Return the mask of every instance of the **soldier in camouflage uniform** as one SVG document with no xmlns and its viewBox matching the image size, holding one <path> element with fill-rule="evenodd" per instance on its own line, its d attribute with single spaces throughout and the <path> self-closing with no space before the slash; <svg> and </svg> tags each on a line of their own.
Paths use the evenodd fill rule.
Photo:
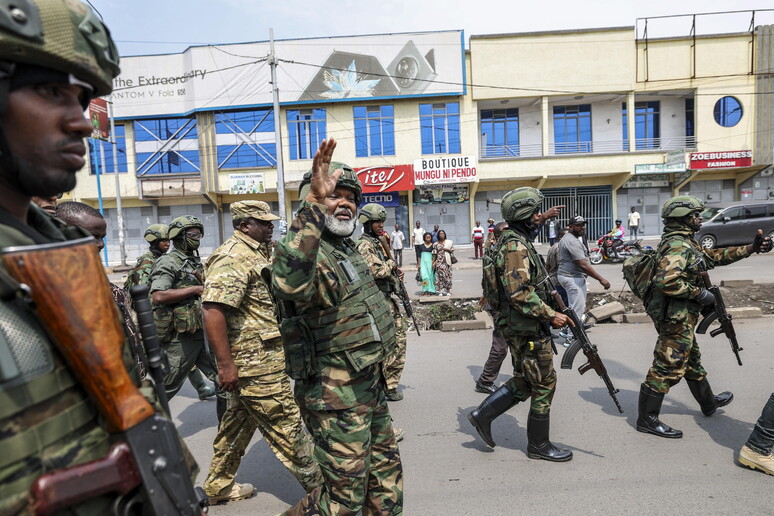
<svg viewBox="0 0 774 516">
<path fill-rule="evenodd" d="M 389 309 L 367 266 L 350 237 L 355 228 L 355 214 L 361 198 L 361 186 L 354 171 L 347 165 L 331 162 L 335 140 L 323 140 L 314 158 L 312 171 L 304 176 L 300 192 L 302 204 L 286 235 L 276 246 L 272 280 L 274 295 L 281 300 L 282 321 L 280 326 L 285 346 L 287 371 L 295 381 L 295 395 L 315 443 L 314 456 L 322 470 L 324 483 L 285 514 L 356 515 L 360 510 L 365 515 L 402 514 L 403 502 L 402 466 L 386 400 L 381 363 L 394 347 L 395 327 Z"/>
<path fill-rule="evenodd" d="M 78 171 L 84 166 L 84 139 L 91 134 L 91 123 L 83 114 L 91 98 L 110 94 L 113 78 L 118 75 L 118 52 L 100 18 L 82 2 L 55 0 L 18 1 L 5 8 L 0 20 L 0 158 L 0 248 L 52 243 L 91 236 L 81 228 L 69 227 L 30 202 L 33 195 L 48 197 L 73 189 Z M 111 445 L 105 422 L 79 380 L 47 334 L 37 316 L 23 300 L 18 284 L 0 267 L 0 384 L 0 514 L 33 515 L 29 488 L 38 476 L 62 468 L 79 465 L 105 456 Z M 102 516 L 110 514 L 116 495 L 102 495 L 57 512 L 85 516 Z M 134 380 L 138 380 L 128 345 L 124 347 L 124 362 Z M 67 271 L 76 283 L 84 281 L 80 270 Z"/>
<path fill-rule="evenodd" d="M 169 225 L 169 235 L 174 247 L 169 253 L 162 256 L 153 264 L 149 279 L 150 291 L 158 333 L 162 342 L 168 341 L 167 354 L 170 370 L 165 379 L 165 389 L 169 400 L 178 392 L 194 365 L 217 386 L 217 372 L 214 360 L 205 343 L 202 321 L 200 296 L 203 291 L 203 267 L 197 251 L 203 234 L 203 225 L 197 217 L 183 216 L 175 219 Z M 217 414 L 219 421 L 227 405 L 225 392 L 218 390 Z"/>
<path fill-rule="evenodd" d="M 503 198 L 501 206 L 502 216 L 508 224 L 499 237 L 491 276 L 497 284 L 485 290 L 488 302 L 497 315 L 495 322 L 508 343 L 514 364 L 515 375 L 485 399 L 477 409 L 468 414 L 468 418 L 484 441 L 491 447 L 496 446 L 491 434 L 491 422 L 519 402 L 532 398 L 527 426 L 529 458 L 560 462 L 569 461 L 573 452 L 555 447 L 549 439 L 549 414 L 556 383 L 551 336 L 546 324 L 559 328 L 572 323 L 568 317 L 549 306 L 550 294 L 546 283 L 547 272 L 532 243 L 540 228 L 542 194 L 534 188 L 525 187 L 510 191 Z"/>
<path fill-rule="evenodd" d="M 217 361 L 221 388 L 233 393 L 214 442 L 214 453 L 204 488 L 212 503 L 249 497 L 255 492 L 251 483 L 235 484 L 234 479 L 242 457 L 257 428 L 277 457 L 309 492 L 323 482 L 320 469 L 312 456 L 313 444 L 303 428 L 300 412 L 292 394 L 289 377 L 285 373 L 285 355 L 269 288 L 271 251 L 270 247 L 273 230 L 272 221 L 280 219 L 271 213 L 269 205 L 260 201 L 241 201 L 230 205 L 235 233 L 209 257 L 206 263 L 206 282 L 202 298 L 205 329 Z"/>
<path fill-rule="evenodd" d="M 380 204 L 370 203 L 360 209 L 359 222 L 364 224 L 364 231 L 357 243 L 357 250 L 364 258 L 369 267 L 379 289 L 384 293 L 396 326 L 396 344 L 395 351 L 386 358 L 383 365 L 387 389 L 386 395 L 387 401 L 399 401 L 403 399 L 403 394 L 398 391 L 399 381 L 405 365 L 407 336 L 405 320 L 400 313 L 399 307 L 393 295 L 398 293 L 400 287 L 395 283 L 403 280 L 403 272 L 399 271 L 398 279 L 392 273 L 397 267 L 396 262 L 387 256 L 380 241 L 387 215 L 386 210 Z"/>
<path fill-rule="evenodd" d="M 684 377 L 705 416 L 712 416 L 717 408 L 727 405 L 733 400 L 733 394 L 728 391 L 715 396 L 706 378 L 707 372 L 701 364 L 701 353 L 693 332 L 704 307 L 711 309 L 714 302 L 714 295 L 705 288 L 699 272 L 721 265 L 727 265 L 749 256 L 754 252 L 768 252 L 771 248 L 771 240 L 758 236 L 753 244 L 722 249 L 703 249 L 693 237 L 701 227 L 704 202 L 693 196 L 677 196 L 665 202 L 661 214 L 664 221 L 664 230 L 657 252 L 657 262 L 650 299 L 646 299 L 646 309 L 659 334 L 654 352 L 654 360 L 641 387 L 638 408 L 637 430 L 668 438 L 681 438 L 683 432 L 672 428 L 659 420 L 660 410 L 665 394 Z"/>
</svg>

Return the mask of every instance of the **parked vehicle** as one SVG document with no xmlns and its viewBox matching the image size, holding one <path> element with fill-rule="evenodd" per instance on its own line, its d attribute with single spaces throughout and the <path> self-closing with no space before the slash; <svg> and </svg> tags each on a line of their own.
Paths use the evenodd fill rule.
<svg viewBox="0 0 774 516">
<path fill-rule="evenodd" d="M 639 255 L 642 251 L 641 240 L 637 240 L 633 242 L 625 241 L 621 241 L 619 245 L 615 246 L 615 240 L 610 234 L 605 234 L 598 239 L 596 248 L 591 249 L 589 253 L 589 259 L 592 264 L 597 265 L 606 262 L 612 263 L 621 262 L 628 257 Z M 650 245 L 645 248 L 650 248 Z"/>
<path fill-rule="evenodd" d="M 702 227 L 695 235 L 696 240 L 705 248 L 711 248 L 746 244 L 751 242 L 757 230 L 762 229 L 765 235 L 774 238 L 774 201 L 738 201 L 713 204 L 708 205 L 701 215 L 703 219 Z"/>
</svg>

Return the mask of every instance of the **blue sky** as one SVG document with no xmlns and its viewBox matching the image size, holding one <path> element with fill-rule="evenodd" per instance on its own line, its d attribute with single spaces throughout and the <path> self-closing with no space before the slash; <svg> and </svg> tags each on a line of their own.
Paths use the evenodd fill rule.
<svg viewBox="0 0 774 516">
<path fill-rule="evenodd" d="M 287 39 L 344 35 L 463 29 L 467 38 L 472 35 L 635 25 L 637 18 L 681 14 L 772 8 L 769 0 L 655 0 L 634 2 L 627 0 L 544 0 L 540 1 L 482 0 L 463 2 L 432 0 L 390 0 L 383 2 L 364 0 L 330 0 L 323 2 L 286 0 L 89 0 L 104 18 L 118 44 L 121 55 L 136 55 L 179 52 L 192 45 L 262 41 L 268 40 L 269 28 L 274 28 L 275 39 Z M 751 16 L 747 14 L 699 17 L 697 23 L 698 33 L 741 32 L 748 30 Z M 677 32 L 687 36 L 691 26 L 690 17 L 677 20 L 648 22 L 650 36 Z M 757 14 L 755 24 L 774 24 L 774 12 Z"/>
</svg>

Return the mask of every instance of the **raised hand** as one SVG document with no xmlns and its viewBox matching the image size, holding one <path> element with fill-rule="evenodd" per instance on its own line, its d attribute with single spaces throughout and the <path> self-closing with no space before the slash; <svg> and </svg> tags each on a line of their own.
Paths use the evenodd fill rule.
<svg viewBox="0 0 774 516">
<path fill-rule="evenodd" d="M 331 138 L 322 141 L 313 159 L 311 184 L 310 185 L 310 191 L 306 199 L 309 202 L 321 203 L 335 190 L 338 179 L 344 171 L 340 169 L 335 171 L 332 175 L 328 175 L 329 168 L 336 145 L 335 139 Z"/>
<path fill-rule="evenodd" d="M 547 220 L 553 217 L 558 217 L 560 213 L 562 208 L 565 208 L 565 205 L 558 205 L 550 208 L 541 214 L 540 221 L 541 224 Z"/>
</svg>

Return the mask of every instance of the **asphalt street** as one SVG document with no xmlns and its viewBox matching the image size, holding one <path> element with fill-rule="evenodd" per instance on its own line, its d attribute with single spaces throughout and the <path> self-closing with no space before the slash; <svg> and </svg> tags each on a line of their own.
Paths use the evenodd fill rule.
<svg viewBox="0 0 774 516">
<path fill-rule="evenodd" d="M 666 396 L 661 419 L 686 433 L 683 439 L 669 440 L 635 431 L 638 389 L 650 364 L 656 334 L 651 325 L 597 325 L 589 335 L 599 347 L 626 413 L 620 415 L 594 371 L 581 376 L 576 370 L 558 370 L 558 386 L 552 409 L 552 441 L 573 451 L 574 459 L 566 464 L 532 460 L 526 457 L 526 426 L 528 406 L 520 403 L 495 421 L 492 433 L 498 445 L 493 451 L 483 443 L 465 417 L 485 397 L 472 389 L 489 351 L 491 331 L 409 334 L 407 365 L 400 385 L 406 399 L 390 405 L 396 426 L 405 429 L 406 437 L 400 445 L 404 470 L 405 515 L 600 514 L 604 515 L 637 514 L 729 515 L 774 513 L 771 501 L 774 478 L 736 465 L 735 456 L 746 440 L 772 390 L 774 354 L 769 333 L 774 319 L 768 317 L 736 321 L 744 365 L 739 368 L 725 338 L 698 337 L 708 378 L 716 391 L 733 390 L 736 400 L 707 419 L 683 382 Z M 259 492 L 251 499 L 210 508 L 211 515 L 273 515 L 285 510 L 303 496 L 303 490 L 273 455 L 263 439 L 256 434 L 244 458 L 236 480 L 255 484 Z M 200 402 L 188 383 L 171 403 L 176 423 L 202 469 L 197 482 L 205 477 L 215 432 L 215 402 Z M 507 359 L 498 381 L 507 381 L 511 362 Z M 582 364 L 582 355 L 576 358 L 576 367 Z"/>
</svg>

